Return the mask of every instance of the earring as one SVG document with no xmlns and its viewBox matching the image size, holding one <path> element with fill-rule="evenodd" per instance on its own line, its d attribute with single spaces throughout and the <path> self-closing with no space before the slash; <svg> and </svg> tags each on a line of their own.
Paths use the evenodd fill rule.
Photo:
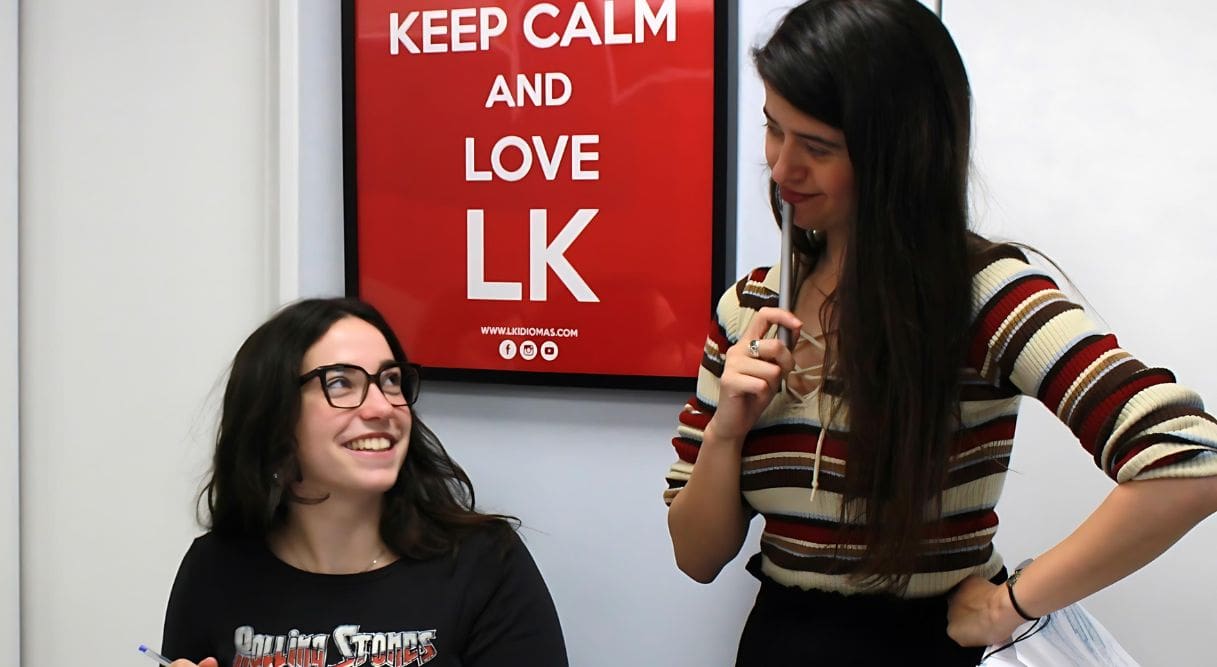
<svg viewBox="0 0 1217 667">
<path fill-rule="evenodd" d="M 273 482 L 266 501 L 265 516 L 265 521 L 269 523 L 273 520 L 281 501 L 283 494 L 285 490 L 284 485 L 280 483 L 280 475 L 276 472 L 271 475 Z"/>
</svg>

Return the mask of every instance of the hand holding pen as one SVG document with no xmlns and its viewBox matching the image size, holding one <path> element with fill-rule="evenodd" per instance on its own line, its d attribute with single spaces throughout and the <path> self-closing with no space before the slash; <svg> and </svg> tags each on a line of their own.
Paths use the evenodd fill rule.
<svg viewBox="0 0 1217 667">
<path fill-rule="evenodd" d="M 151 658 L 160 664 L 166 667 L 219 667 L 216 658 L 210 657 L 203 660 L 197 664 L 185 659 L 180 659 L 172 661 L 154 650 L 142 644 L 137 649 L 143 654 Z"/>
</svg>

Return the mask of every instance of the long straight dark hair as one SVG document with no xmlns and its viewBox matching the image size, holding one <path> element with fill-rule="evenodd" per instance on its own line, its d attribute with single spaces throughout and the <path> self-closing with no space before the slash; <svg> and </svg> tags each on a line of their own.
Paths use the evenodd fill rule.
<svg viewBox="0 0 1217 667">
<path fill-rule="evenodd" d="M 397 363 L 410 363 L 401 344 L 383 316 L 372 306 L 354 298 L 306 299 L 283 308 L 248 337 L 234 358 L 225 392 L 211 475 L 200 496 L 206 500 L 207 515 L 201 522 L 216 534 L 260 540 L 284 522 L 292 502 L 325 502 L 321 499 L 296 498 L 289 489 L 300 477 L 294 432 L 301 413 L 300 366 L 305 354 L 337 321 L 351 316 L 367 322 L 381 331 Z M 422 559 L 454 553 L 463 537 L 480 527 L 506 534 L 519 521 L 509 516 L 476 512 L 474 492 L 468 476 L 451 458 L 433 432 L 424 423 L 414 406 L 406 459 L 394 485 L 385 493 L 379 531 L 384 543 L 401 556 Z"/>
<path fill-rule="evenodd" d="M 787 14 L 770 40 L 754 52 L 755 65 L 766 84 L 801 111 L 843 131 L 853 167 L 857 200 L 856 219 L 850 228 L 839 285 L 831 302 L 838 333 L 825 362 L 843 387 L 836 398 L 847 408 L 849 425 L 846 500 L 865 499 L 865 517 L 841 515 L 843 521 L 864 523 L 867 551 L 854 575 L 878 588 L 900 589 L 913 572 L 928 523 L 941 516 L 940 496 L 945 483 L 952 437 L 958 423 L 958 389 L 970 318 L 970 277 L 968 266 L 967 178 L 970 148 L 970 89 L 962 61 L 948 32 L 935 15 L 915 0 L 810 0 Z M 817 249 L 804 240 L 798 248 L 813 262 Z M 771 183 L 771 197 L 776 215 L 779 203 Z"/>
</svg>

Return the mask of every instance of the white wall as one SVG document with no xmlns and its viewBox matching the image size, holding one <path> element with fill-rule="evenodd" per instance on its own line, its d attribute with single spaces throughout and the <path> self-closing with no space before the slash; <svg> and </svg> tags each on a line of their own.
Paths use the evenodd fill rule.
<svg viewBox="0 0 1217 667">
<path fill-rule="evenodd" d="M 147 661 L 134 653 L 138 643 L 159 644 L 165 601 L 179 561 L 196 529 L 191 504 L 210 448 L 215 386 L 237 345 L 271 308 L 268 243 L 268 5 L 248 0 L 214 0 L 207 2 L 39 0 L 20 4 L 21 203 L 20 235 L 21 363 L 22 642 L 28 664 L 138 664 Z"/>
<path fill-rule="evenodd" d="M 190 504 L 206 465 L 218 381 L 237 344 L 283 295 L 340 292 L 334 252 L 341 188 L 336 119 L 337 15 L 324 0 L 299 3 L 298 136 L 300 155 L 297 189 L 278 187 L 279 99 L 272 83 L 284 75 L 277 52 L 275 1 L 170 2 L 39 0 L 21 4 L 20 181 L 22 644 L 42 665 L 79 663 L 83 645 L 100 664 L 121 664 L 139 642 L 156 642 L 172 574 L 195 529 Z M 983 231 L 1030 240 L 1061 261 L 1129 347 L 1217 401 L 1212 347 L 1205 289 L 1217 274 L 1206 261 L 1216 248 L 1206 228 L 1214 213 L 1200 197 L 1214 180 L 1213 57 L 1199 34 L 1217 12 L 1198 0 L 1175 3 L 1168 14 L 1105 1 L 994 3 L 983 0 L 948 0 L 945 11 L 972 73 L 977 101 L 977 170 L 984 179 Z M 680 394 L 446 384 L 429 385 L 419 409 L 474 478 L 483 506 L 518 514 L 561 611 L 574 665 L 729 664 L 755 585 L 736 562 L 710 587 L 691 583 L 673 567 L 660 496 Z M 1214 525 L 1204 525 L 1160 562 L 1089 604 L 1145 665 L 1194 664 L 1207 653 L 1207 622 L 1217 616 L 1217 599 L 1193 579 L 1217 544 Z M 1012 560 L 1045 549 L 1097 503 L 1108 486 L 1068 436 L 1033 410 L 1022 424 L 998 542 Z M 740 9 L 739 267 L 768 263 L 777 240 L 760 194 L 758 92 L 744 53 L 785 3 L 749 0 Z M 297 256 L 300 275 L 288 285 L 277 275 L 281 258 Z M 297 192 L 297 219 L 279 220 L 284 191 Z"/>
<path fill-rule="evenodd" d="M 19 475 L 19 401 L 17 369 L 18 363 L 18 270 L 18 9 L 17 0 L 0 0 L 0 368 L 10 369 L 0 380 L 0 518 L 0 645 L 16 649 L 15 662 L 20 662 Z"/>
<path fill-rule="evenodd" d="M 947 0 L 945 13 L 969 69 L 974 89 L 977 191 L 974 199 L 982 233 L 1027 241 L 1058 261 L 1128 349 L 1148 364 L 1168 367 L 1217 408 L 1217 351 L 1212 290 L 1217 281 L 1215 224 L 1217 216 L 1210 194 L 1217 179 L 1217 84 L 1217 48 L 1210 37 L 1217 6 L 1203 0 L 1181 0 L 1166 7 L 1132 0 L 1069 2 L 1026 0 L 1017 3 Z M 1196 577 L 1209 569 L 1217 546 L 1217 521 L 1209 520 L 1156 563 L 1085 603 L 1146 666 L 1196 664 L 1211 661 L 1211 624 L 1217 613 L 1212 586 Z M 1008 487 L 999 510 L 1004 521 L 997 545 L 1015 562 L 1040 552 L 1068 534 L 1111 488 L 1073 438 L 1038 403 L 1024 407 Z"/>
<path fill-rule="evenodd" d="M 301 0 L 299 13 L 299 77 L 299 142 L 302 147 L 299 157 L 299 177 L 300 226 L 309 232 L 297 235 L 300 261 L 300 290 L 302 294 L 342 295 L 344 276 L 344 250 L 343 227 L 332 223 L 343 220 L 343 174 L 341 162 L 332 158 L 341 154 L 343 137 L 341 133 L 342 113 L 342 95 L 333 95 L 335 83 L 341 81 L 341 34 L 334 27 L 340 25 L 340 3 L 332 0 Z"/>
</svg>

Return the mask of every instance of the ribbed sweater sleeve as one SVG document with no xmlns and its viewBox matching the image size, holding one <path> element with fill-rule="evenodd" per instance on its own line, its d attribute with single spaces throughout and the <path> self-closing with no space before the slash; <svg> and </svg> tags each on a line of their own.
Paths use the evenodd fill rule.
<svg viewBox="0 0 1217 667">
<path fill-rule="evenodd" d="M 1162 477 L 1208 476 L 1217 474 L 1217 420 L 1207 413 L 1198 394 L 1176 383 L 1172 372 L 1144 364 L 1120 346 L 1115 336 L 1099 329 L 1081 306 L 1070 300 L 1047 274 L 1027 263 L 1020 252 L 1007 246 L 995 252 L 976 274 L 974 282 L 974 336 L 968 362 L 995 385 L 1008 383 L 1026 395 L 1035 397 L 1069 427 L 1100 469 L 1117 482 Z"/>
</svg>

